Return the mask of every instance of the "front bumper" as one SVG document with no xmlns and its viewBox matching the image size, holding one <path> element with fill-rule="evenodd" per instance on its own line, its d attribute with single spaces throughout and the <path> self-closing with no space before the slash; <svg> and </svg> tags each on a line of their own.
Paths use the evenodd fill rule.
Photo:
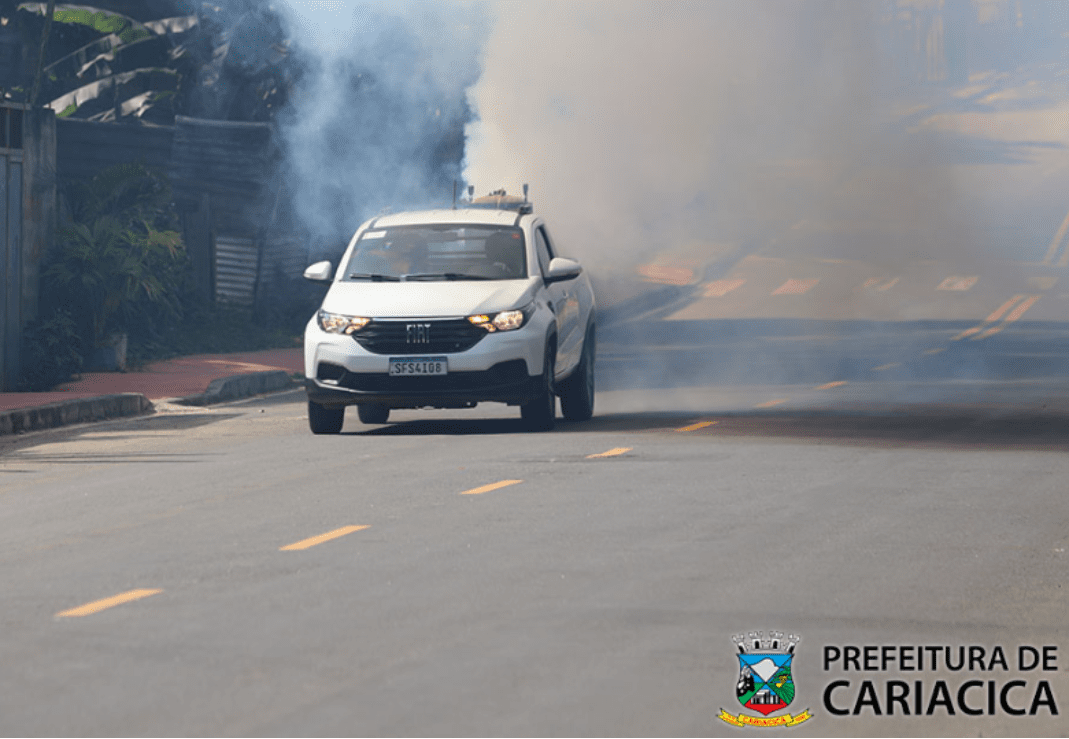
<svg viewBox="0 0 1069 739">
<path fill-rule="evenodd" d="M 388 372 L 390 356 L 416 356 L 408 354 L 371 353 L 351 336 L 327 333 L 321 330 L 314 318 L 307 325 L 305 335 L 305 383 L 309 399 L 321 405 L 332 407 L 364 403 L 380 403 L 396 408 L 439 407 L 469 407 L 479 402 L 499 402 L 515 405 L 527 403 L 537 396 L 541 385 L 547 328 L 545 316 L 538 315 L 520 330 L 490 334 L 463 351 L 442 353 L 448 360 L 448 374 L 437 376 L 390 376 Z M 428 351 L 427 355 L 435 355 L 441 352 Z"/>
<path fill-rule="evenodd" d="M 321 364 L 319 378 L 306 378 L 305 385 L 309 400 L 328 407 L 365 403 L 381 403 L 394 408 L 436 407 L 440 408 L 469 407 L 479 402 L 499 402 L 515 405 L 527 403 L 536 396 L 541 386 L 541 376 L 528 376 L 526 364 L 523 360 L 510 360 L 495 365 L 484 371 L 455 372 L 439 376 L 391 376 L 385 373 L 361 373 L 351 372 L 337 365 Z"/>
</svg>

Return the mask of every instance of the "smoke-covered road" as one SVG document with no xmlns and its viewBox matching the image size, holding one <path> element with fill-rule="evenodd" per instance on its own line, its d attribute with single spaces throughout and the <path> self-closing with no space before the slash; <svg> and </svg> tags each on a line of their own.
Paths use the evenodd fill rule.
<svg viewBox="0 0 1069 739">
<path fill-rule="evenodd" d="M 719 274 L 678 288 L 663 288 L 661 307 L 650 306 L 641 319 L 611 323 L 602 330 L 600 369 L 601 389 L 693 390 L 690 403 L 697 403 L 703 388 L 745 385 L 798 385 L 824 388 L 824 394 L 767 392 L 777 396 L 783 408 L 851 404 L 867 410 L 900 412 L 929 405 L 963 404 L 979 414 L 1003 401 L 1002 383 L 1015 383 L 1011 398 L 1018 408 L 1063 407 L 1069 368 L 1068 295 L 1060 284 L 1062 267 L 1006 261 L 973 262 L 962 267 L 932 259 L 887 271 L 874 264 L 817 256 L 806 258 L 747 256 Z M 742 402 L 716 407 L 722 411 L 749 411 L 753 408 Z"/>
<path fill-rule="evenodd" d="M 601 388 L 647 390 L 642 407 L 748 412 L 756 410 L 845 410 L 899 414 L 958 407 L 969 415 L 1064 410 L 1069 369 L 1069 276 L 1069 133 L 1053 124 L 1066 115 L 1066 84 L 1048 69 L 1019 69 L 1015 73 L 978 75 L 972 84 L 902 112 L 869 152 L 757 163 L 749 175 L 753 199 L 745 206 L 712 208 L 705 238 L 684 242 L 648 240 L 638 273 L 651 283 L 661 283 L 656 301 L 646 300 L 637 317 L 610 313 L 601 336 Z M 701 400 L 716 391 L 713 406 Z M 612 281 L 602 289 L 613 298 Z"/>
<path fill-rule="evenodd" d="M 5 440 L 0 456 L 0 507 L 6 540 L 0 681 L 2 731 L 12 735 L 705 735 L 731 732 L 719 713 L 739 714 L 734 635 L 759 629 L 802 635 L 795 657 L 793 715 L 810 710 L 799 735 L 1053 735 L 1063 728 L 1066 682 L 1065 497 L 1069 326 L 1009 319 L 959 316 L 942 320 L 678 317 L 707 308 L 707 300 L 750 295 L 760 305 L 806 295 L 750 293 L 752 259 L 737 261 L 725 278 L 747 281 L 721 297 L 708 288 L 655 309 L 649 300 L 616 312 L 616 323 L 604 326 L 597 417 L 550 433 L 524 433 L 516 411 L 491 404 L 471 411 L 397 411 L 387 426 L 360 426 L 353 412 L 339 437 L 308 433 L 302 393 Z M 824 660 L 826 650 L 871 646 L 981 648 L 1011 654 L 1007 668 L 849 670 Z M 1056 670 L 1028 670 L 1018 664 L 1019 649 L 1050 647 L 1061 661 Z M 916 694 L 893 707 L 883 691 L 897 680 Z M 813 290 L 844 266 L 820 262 Z M 951 704 L 926 711 L 942 680 Z"/>
</svg>

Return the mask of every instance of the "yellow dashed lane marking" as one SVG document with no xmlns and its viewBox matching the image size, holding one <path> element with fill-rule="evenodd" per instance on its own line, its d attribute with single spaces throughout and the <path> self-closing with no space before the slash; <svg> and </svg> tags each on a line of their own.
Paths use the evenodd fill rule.
<svg viewBox="0 0 1069 739">
<path fill-rule="evenodd" d="M 657 264 L 649 264 L 638 267 L 637 271 L 645 281 L 673 285 L 684 285 L 691 284 L 695 277 L 695 270 L 688 267 L 680 267 Z"/>
<path fill-rule="evenodd" d="M 107 598 L 99 600 L 74 608 L 57 613 L 56 617 L 81 617 L 94 614 L 107 609 L 123 604 L 145 598 L 163 592 L 161 589 L 135 589 Z"/>
<path fill-rule="evenodd" d="M 352 525 L 344 527 L 316 536 L 291 544 L 281 547 L 279 551 L 293 551 L 304 550 L 331 540 L 365 529 L 370 527 L 367 525 Z"/>
<path fill-rule="evenodd" d="M 1011 313 L 999 324 L 988 329 L 972 339 L 974 341 L 986 338 L 1000 332 L 1008 325 L 1020 319 L 1028 309 L 1038 301 L 1041 296 L 1037 295 L 1032 295 L 1015 307 Z"/>
<path fill-rule="evenodd" d="M 706 284 L 704 292 L 704 297 L 721 297 L 745 284 L 746 280 L 743 278 L 727 279 L 717 280 Z"/>
<path fill-rule="evenodd" d="M 1057 231 L 1048 249 L 1048 251 L 1043 261 L 1044 264 L 1052 264 L 1063 239 L 1069 231 L 1069 214 L 1067 214 L 1065 219 Z M 1059 266 L 1069 266 L 1069 250 L 1068 248 L 1059 263 Z"/>
<path fill-rule="evenodd" d="M 973 287 L 978 282 L 979 276 L 955 276 L 948 277 L 941 282 L 937 288 L 938 290 L 953 291 L 966 291 Z"/>
<path fill-rule="evenodd" d="M 987 326 L 1000 320 L 1010 309 L 1016 302 L 1024 298 L 1024 295 L 1018 294 L 1008 300 L 992 313 L 979 325 L 963 331 L 951 338 L 952 341 L 957 341 L 968 337 L 980 332 Z"/>
<path fill-rule="evenodd" d="M 597 459 L 618 456 L 633 450 L 629 447 L 619 447 L 604 452 L 587 455 L 585 459 Z"/>
<path fill-rule="evenodd" d="M 825 390 L 843 386 L 849 383 L 846 381 L 834 381 L 822 385 L 815 388 L 818 390 Z"/>
<path fill-rule="evenodd" d="M 868 279 L 862 286 L 863 289 L 869 289 L 882 292 L 890 289 L 896 285 L 900 279 L 899 277 L 889 279 L 873 278 Z"/>
<path fill-rule="evenodd" d="M 1020 319 L 1028 309 L 1040 299 L 1041 295 L 1033 295 L 1020 304 L 1006 317 L 1005 322 L 1013 322 Z"/>
<path fill-rule="evenodd" d="M 763 402 L 756 405 L 755 408 L 767 408 L 776 406 L 787 402 L 787 399 L 783 398 L 781 399 L 775 399 Z"/>
<path fill-rule="evenodd" d="M 677 432 L 688 432 L 702 429 L 717 424 L 719 421 L 702 421 L 683 427 L 676 429 Z"/>
<path fill-rule="evenodd" d="M 524 482 L 521 480 L 505 480 L 472 489 L 462 492 L 461 495 L 476 495 L 485 493 L 509 486 Z"/>
<path fill-rule="evenodd" d="M 811 289 L 819 282 L 819 278 L 813 279 L 789 279 L 770 294 L 775 295 L 797 295 L 806 293 Z"/>
</svg>

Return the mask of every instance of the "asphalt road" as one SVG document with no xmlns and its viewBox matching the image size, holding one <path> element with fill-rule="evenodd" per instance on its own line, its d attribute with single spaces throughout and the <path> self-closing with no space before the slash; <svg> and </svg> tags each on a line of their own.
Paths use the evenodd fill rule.
<svg viewBox="0 0 1069 739">
<path fill-rule="evenodd" d="M 753 346 L 754 366 L 789 366 L 800 350 L 817 358 L 800 377 L 717 383 L 701 365 L 666 382 L 620 370 L 630 353 L 605 330 L 597 418 L 544 434 L 524 434 L 514 410 L 492 405 L 469 411 L 397 412 L 385 427 L 363 427 L 352 413 L 340 437 L 310 435 L 300 393 L 5 440 L 0 459 L 3 528 L 0 732 L 7 735 L 683 735 L 732 733 L 719 712 L 740 713 L 733 689 L 740 673 L 731 636 L 760 629 L 797 634 L 794 714 L 808 708 L 814 718 L 790 731 L 807 734 L 1057 734 L 1069 705 L 1065 501 L 1069 416 L 1037 404 L 1064 396 L 1065 378 L 964 380 L 917 372 L 907 380 L 855 381 L 819 390 L 820 369 L 879 360 L 875 345 L 837 330 L 827 341 L 736 341 L 724 350 Z M 939 678 L 956 690 L 967 679 L 1027 682 L 1010 693 L 1010 708 L 1029 707 L 1040 680 L 1047 680 L 1060 716 L 1041 705 L 1035 716 L 961 716 L 937 707 L 932 717 L 833 714 L 823 695 L 838 678 L 852 681 L 832 691 L 831 710 L 852 710 L 863 679 L 873 680 L 880 696 L 895 672 L 844 672 L 822 662 L 825 648 L 850 645 L 998 646 L 1012 656 L 1008 671 L 902 673 L 909 683 L 922 679 L 925 707 Z M 687 325 L 632 353 L 668 365 L 700 326 Z M 1014 664 L 1019 646 L 1058 647 L 1057 671 L 1019 672 Z M 1031 342 L 1012 327 L 987 345 L 992 366 Z M 895 410 L 885 404 L 890 388 L 940 387 L 940 403 L 903 391 Z M 764 334 L 790 335 L 795 324 L 771 322 Z M 985 707 L 983 686 L 965 702 Z M 905 325 L 899 338 L 912 345 L 915 326 Z"/>
<path fill-rule="evenodd" d="M 665 275 L 695 275 L 624 306 L 600 327 L 597 416 L 544 434 L 524 434 L 514 408 L 396 412 L 384 426 L 363 427 L 352 412 L 336 438 L 310 435 L 301 392 L 204 409 L 165 408 L 152 416 L 0 440 L 0 584 L 0 734 L 24 735 L 702 735 L 773 730 L 729 726 L 720 714 L 759 716 L 735 700 L 741 669 L 733 636 L 760 631 L 800 636 L 792 661 L 794 700 L 769 717 L 813 715 L 788 731 L 797 735 L 1065 735 L 1069 708 L 1069 534 L 1066 493 L 1069 470 L 1069 224 L 1064 197 L 1069 154 L 1050 110 L 1003 109 L 995 85 L 974 111 L 971 96 L 909 122 L 913 160 L 848 167 L 801 161 L 770 175 L 767 199 L 709 226 L 726 243 L 663 255 Z M 984 114 L 1008 136 L 983 139 Z"/>
</svg>

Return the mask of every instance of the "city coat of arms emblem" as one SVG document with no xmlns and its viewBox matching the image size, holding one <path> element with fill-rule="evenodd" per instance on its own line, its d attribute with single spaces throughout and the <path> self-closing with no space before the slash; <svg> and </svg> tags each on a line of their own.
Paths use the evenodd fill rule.
<svg viewBox="0 0 1069 739">
<path fill-rule="evenodd" d="M 792 671 L 794 651 L 800 638 L 792 634 L 785 639 L 782 633 L 770 632 L 767 638 L 760 632 L 750 632 L 748 638 L 741 635 L 732 637 L 737 649 L 739 672 L 735 695 L 741 706 L 761 714 L 766 717 L 770 714 L 787 708 L 795 698 L 795 685 Z M 719 718 L 735 725 L 768 726 L 794 725 L 811 718 L 807 711 L 794 717 L 789 715 L 771 718 L 758 718 L 742 714 L 732 716 L 722 709 Z"/>
</svg>

